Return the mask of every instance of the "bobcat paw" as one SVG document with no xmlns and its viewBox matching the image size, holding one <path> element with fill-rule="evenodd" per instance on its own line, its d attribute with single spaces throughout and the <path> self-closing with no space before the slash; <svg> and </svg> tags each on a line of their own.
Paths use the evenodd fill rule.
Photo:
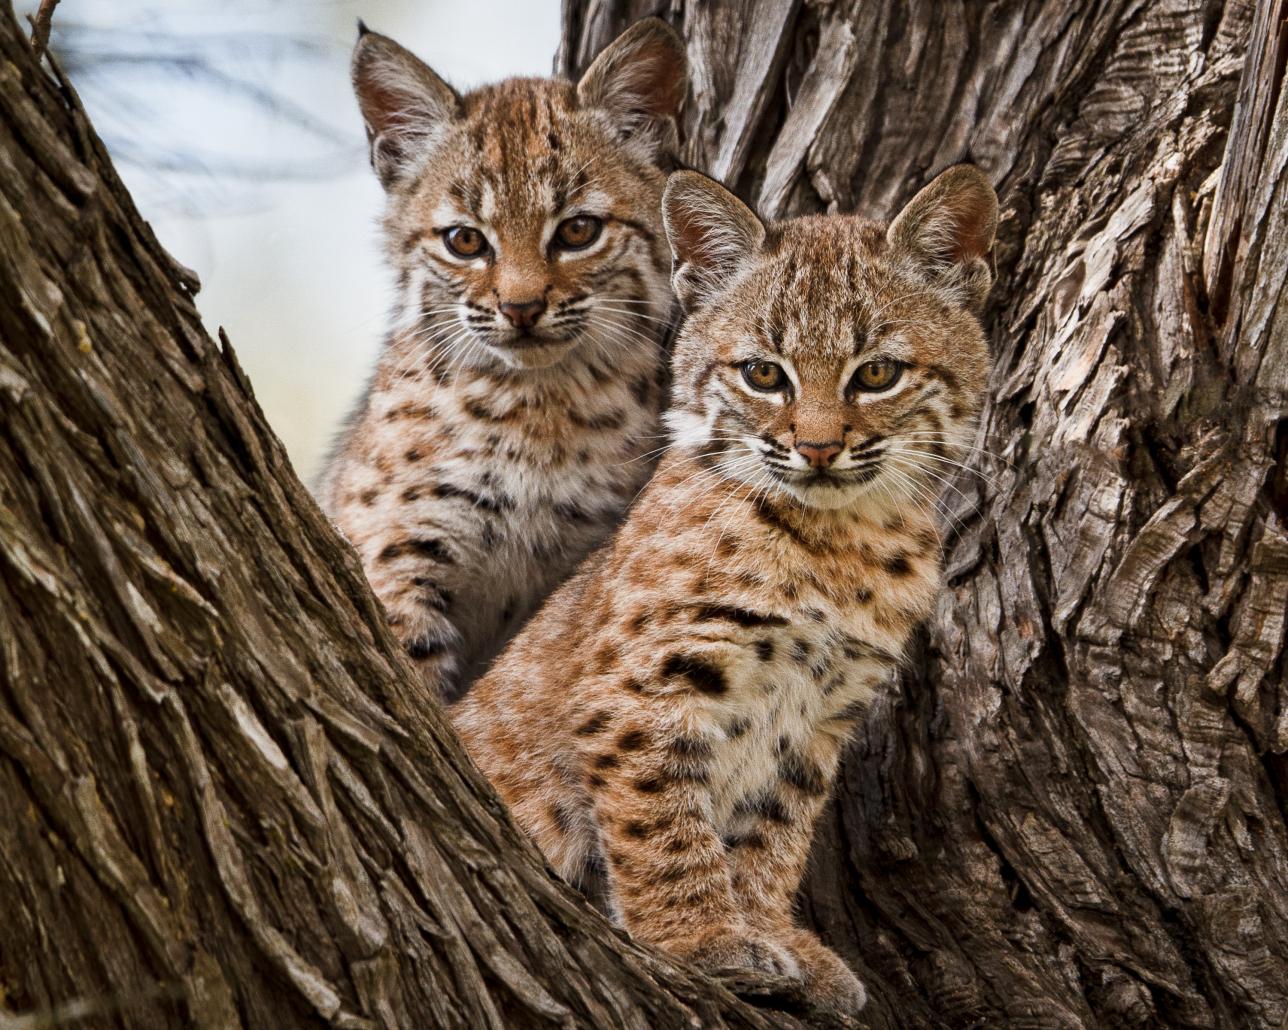
<svg viewBox="0 0 1288 1030">
<path fill-rule="evenodd" d="M 707 970 L 746 968 L 783 976 L 797 977 L 801 975 L 797 961 L 788 949 L 768 939 L 754 936 L 744 931 L 720 929 L 692 937 L 663 943 L 664 949 Z"/>
<path fill-rule="evenodd" d="M 811 935 L 808 947 L 791 947 L 799 961 L 801 978 L 807 994 L 820 1004 L 845 1013 L 853 1013 L 862 1009 L 866 1003 L 867 997 L 864 985 L 844 961 L 834 952 Z"/>
<path fill-rule="evenodd" d="M 828 970 L 820 975 L 805 974 L 805 983 L 807 992 L 822 1004 L 842 1012 L 851 1013 L 857 1012 L 865 1006 L 867 998 L 865 986 L 858 978 L 843 962 L 837 968 Z"/>
</svg>

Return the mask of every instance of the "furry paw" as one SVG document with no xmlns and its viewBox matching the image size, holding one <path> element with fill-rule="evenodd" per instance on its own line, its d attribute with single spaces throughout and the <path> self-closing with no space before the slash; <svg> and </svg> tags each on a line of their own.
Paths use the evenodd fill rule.
<svg viewBox="0 0 1288 1030">
<path fill-rule="evenodd" d="M 861 1010 L 866 1003 L 867 997 L 864 985 L 839 955 L 821 942 L 814 934 L 804 930 L 796 929 L 782 939 L 784 946 L 796 957 L 800 970 L 799 974 L 807 994 L 819 1004 L 847 1014 Z"/>
<path fill-rule="evenodd" d="M 833 953 L 829 953 L 835 962 L 825 967 L 817 966 L 802 968 L 803 979 L 807 992 L 821 1004 L 845 1013 L 856 1013 L 865 1006 L 867 998 L 864 985 L 849 967 Z"/>
<path fill-rule="evenodd" d="M 707 970 L 747 968 L 782 976 L 797 977 L 801 975 L 797 961 L 787 948 L 769 939 L 755 936 L 744 930 L 722 927 L 691 937 L 661 943 L 664 949 Z"/>
</svg>

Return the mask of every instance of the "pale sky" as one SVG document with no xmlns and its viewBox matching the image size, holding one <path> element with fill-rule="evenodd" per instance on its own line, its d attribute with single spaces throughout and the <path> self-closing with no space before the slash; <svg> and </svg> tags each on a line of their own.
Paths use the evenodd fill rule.
<svg viewBox="0 0 1288 1030">
<path fill-rule="evenodd" d="M 61 21 L 100 27 L 125 58 L 75 82 L 99 131 L 124 149 L 136 145 L 305 168 L 305 175 L 281 183 L 221 172 L 143 171 L 122 162 L 120 170 L 159 237 L 175 257 L 200 275 L 198 305 L 211 333 L 224 326 L 271 423 L 282 438 L 302 478 L 309 484 L 341 420 L 365 383 L 384 329 L 391 291 L 376 237 L 384 195 L 367 165 L 363 131 L 348 79 L 348 56 L 359 18 L 413 50 L 453 85 L 466 88 L 509 75 L 548 75 L 558 41 L 560 0 L 313 0 L 226 0 L 220 4 L 182 0 L 67 0 L 56 9 L 54 45 Z M 229 72 L 279 92 L 334 131 L 337 142 L 327 145 L 288 130 L 204 80 L 162 74 L 128 55 L 174 50 L 174 37 L 224 37 L 239 34 L 226 60 Z M 267 43 L 290 36 L 331 43 L 305 60 L 238 59 L 238 50 L 254 51 L 260 34 Z"/>
</svg>

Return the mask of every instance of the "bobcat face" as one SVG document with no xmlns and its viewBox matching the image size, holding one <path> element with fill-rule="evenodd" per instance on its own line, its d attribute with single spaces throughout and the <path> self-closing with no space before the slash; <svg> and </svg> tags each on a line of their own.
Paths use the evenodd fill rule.
<svg viewBox="0 0 1288 1030">
<path fill-rule="evenodd" d="M 373 164 L 390 194 L 385 226 L 390 256 L 399 274 L 404 322 L 421 332 L 427 361 L 527 368 L 555 365 L 576 348 L 595 347 L 603 351 L 640 344 L 640 323 L 665 319 L 670 306 L 667 257 L 659 216 L 663 174 L 657 166 L 675 145 L 674 116 L 685 91 L 684 56 L 672 32 L 646 22 L 605 51 L 577 85 L 557 80 L 511 80 L 460 96 L 394 41 L 368 33 L 355 54 L 354 77 L 371 140 Z"/>
<path fill-rule="evenodd" d="M 991 243 L 997 205 L 990 186 L 974 168 L 947 171 L 911 203 L 887 231 L 857 218 L 802 218 L 766 226 L 720 186 L 692 172 L 674 175 L 665 200 L 668 231 L 677 256 L 676 289 L 690 314 L 676 346 L 673 410 L 666 416 L 678 442 L 701 450 L 718 473 L 746 483 L 749 491 L 781 492 L 815 508 L 842 508 L 870 496 L 891 504 L 934 504 L 938 485 L 969 443 L 987 372 L 987 350 L 973 308 L 983 301 L 990 279 L 983 257 Z"/>
</svg>

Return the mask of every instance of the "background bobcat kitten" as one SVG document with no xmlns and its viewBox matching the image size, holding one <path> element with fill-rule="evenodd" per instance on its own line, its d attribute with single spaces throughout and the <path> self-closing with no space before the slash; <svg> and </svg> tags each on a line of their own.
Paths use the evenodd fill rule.
<svg viewBox="0 0 1288 1030">
<path fill-rule="evenodd" d="M 878 689 L 890 679 L 915 625 L 928 614 L 941 584 L 941 554 L 934 510 L 940 463 L 958 461 L 968 444 L 986 380 L 987 346 L 974 312 L 987 293 L 997 199 L 981 172 L 962 166 L 942 173 L 885 229 L 854 217 L 810 217 L 766 225 L 722 187 L 697 173 L 679 172 L 668 184 L 663 211 L 677 263 L 674 285 L 689 314 L 675 347 L 671 447 L 618 535 L 554 595 L 452 714 L 468 750 L 554 865 L 575 882 L 603 868 L 613 911 L 633 934 L 710 967 L 745 965 L 798 975 L 817 997 L 845 1010 L 863 1005 L 864 988 L 840 958 L 791 918 L 815 820 L 833 781 L 841 747 Z"/>
<path fill-rule="evenodd" d="M 384 230 L 399 289 L 395 322 L 371 382 L 322 478 L 320 501 L 356 547 L 391 623 L 430 684 L 449 694 L 476 674 L 537 604 L 610 531 L 651 470 L 664 360 L 660 343 L 671 308 L 668 252 L 661 225 L 662 170 L 676 142 L 674 117 L 687 88 L 683 46 L 667 24 L 650 18 L 635 25 L 603 52 L 577 85 L 557 80 L 510 80 L 460 96 L 417 58 L 387 37 L 362 30 L 353 58 L 353 79 L 370 140 L 372 164 L 389 194 Z"/>
</svg>

